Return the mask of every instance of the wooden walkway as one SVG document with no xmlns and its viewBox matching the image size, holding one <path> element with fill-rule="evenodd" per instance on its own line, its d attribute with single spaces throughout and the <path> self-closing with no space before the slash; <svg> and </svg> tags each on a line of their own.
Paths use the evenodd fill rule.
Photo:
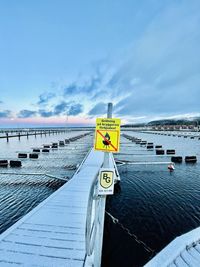
<svg viewBox="0 0 200 267">
<path fill-rule="evenodd" d="M 73 178 L 15 224 L 0 235 L 0 266 L 5 267 L 30 266 L 39 267 L 73 267 L 84 266 L 86 256 L 85 241 L 85 234 L 88 199 L 91 185 L 99 170 L 103 162 L 103 153 L 91 151 L 85 161 Z"/>
</svg>

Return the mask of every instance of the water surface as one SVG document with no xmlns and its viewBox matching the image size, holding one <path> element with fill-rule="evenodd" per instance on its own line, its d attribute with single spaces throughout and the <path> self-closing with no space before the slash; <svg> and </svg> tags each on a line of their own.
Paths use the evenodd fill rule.
<svg viewBox="0 0 200 267">
<path fill-rule="evenodd" d="M 71 178 L 75 171 L 68 168 L 69 165 L 78 166 L 84 158 L 91 146 L 92 142 L 92 136 L 87 136 L 83 138 L 55 150 L 51 149 L 49 153 L 40 153 L 38 159 L 20 159 L 22 162 L 22 167 L 18 168 L 0 168 L 0 234 L 31 210 L 51 194 L 57 189 L 65 183 L 57 178 L 63 178 L 67 180 Z M 38 136 L 21 137 L 21 141 L 16 138 L 10 138 L 9 142 L 6 142 L 6 139 L 0 139 L 0 159 L 14 160 L 18 160 L 18 152 L 27 153 L 32 152 L 32 148 L 43 147 L 43 144 L 48 144 L 82 134 L 85 131 L 70 131 L 66 133 L 43 136 L 37 135 Z"/>
<path fill-rule="evenodd" d="M 195 155 L 199 158 L 197 164 L 176 164 L 176 168 L 174 172 L 170 173 L 165 165 L 126 165 L 119 167 L 119 171 L 121 178 L 120 187 L 116 188 L 115 195 L 108 197 L 106 208 L 113 216 L 119 219 L 120 223 L 136 236 L 139 240 L 143 241 L 153 250 L 157 253 L 171 241 L 176 237 L 188 231 L 200 226 L 200 140 L 196 139 L 174 137 L 170 136 L 162 136 L 150 134 L 129 132 L 129 130 L 126 134 L 141 138 L 157 145 L 163 145 L 163 149 L 176 149 L 176 155 L 184 156 Z M 143 266 L 153 255 L 145 250 L 143 244 L 138 244 L 135 240 L 135 236 L 131 236 L 118 224 L 114 224 L 110 217 L 106 215 L 105 223 L 103 257 L 102 267 L 116 267 L 127 266 L 125 267 Z M 156 156 L 154 151 L 147 151 L 147 149 L 133 143 L 122 137 L 121 154 L 115 155 L 115 158 L 120 159 L 134 160 L 136 162 L 146 162 L 170 161 L 170 156 Z"/>
</svg>

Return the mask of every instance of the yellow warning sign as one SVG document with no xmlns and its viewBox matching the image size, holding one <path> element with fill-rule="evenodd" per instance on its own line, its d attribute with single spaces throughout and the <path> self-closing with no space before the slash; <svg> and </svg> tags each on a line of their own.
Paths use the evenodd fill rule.
<svg viewBox="0 0 200 267">
<path fill-rule="evenodd" d="M 117 152 L 119 151 L 120 133 L 120 119 L 112 118 L 97 118 L 96 121 L 95 141 L 95 146 L 94 144 L 95 150 L 99 150 L 107 152 Z"/>
</svg>

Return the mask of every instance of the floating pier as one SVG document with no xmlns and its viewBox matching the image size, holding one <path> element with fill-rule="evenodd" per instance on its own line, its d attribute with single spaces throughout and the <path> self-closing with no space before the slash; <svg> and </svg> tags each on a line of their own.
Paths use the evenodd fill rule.
<svg viewBox="0 0 200 267">
<path fill-rule="evenodd" d="M 200 227 L 197 228 L 187 233 L 176 238 L 167 246 L 160 252 L 151 260 L 143 267 L 196 267 L 200 266 L 200 243 L 199 239 L 200 235 Z"/>
<path fill-rule="evenodd" d="M 103 227 L 104 223 L 101 219 L 104 213 L 105 203 L 101 204 L 101 196 L 99 202 L 95 193 L 98 172 L 103 163 L 104 157 L 104 153 L 91 150 L 71 180 L 64 185 L 25 216 L 20 220 L 0 235 L 0 266 L 8 267 L 23 266 L 44 266 L 42 267 L 51 266 L 75 267 L 82 266 L 100 266 L 101 258 L 101 251 L 103 235 Z M 109 157 L 109 163 L 112 168 L 116 168 L 111 154 Z"/>
</svg>

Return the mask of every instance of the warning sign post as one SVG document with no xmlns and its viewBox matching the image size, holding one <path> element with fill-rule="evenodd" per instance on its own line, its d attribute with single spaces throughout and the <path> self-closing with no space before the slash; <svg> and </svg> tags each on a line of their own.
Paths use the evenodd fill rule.
<svg viewBox="0 0 200 267">
<path fill-rule="evenodd" d="M 120 132 L 120 119 L 114 118 L 97 118 L 96 121 L 95 141 L 95 142 L 94 146 L 95 150 L 100 150 L 106 152 L 119 152 Z"/>
</svg>

